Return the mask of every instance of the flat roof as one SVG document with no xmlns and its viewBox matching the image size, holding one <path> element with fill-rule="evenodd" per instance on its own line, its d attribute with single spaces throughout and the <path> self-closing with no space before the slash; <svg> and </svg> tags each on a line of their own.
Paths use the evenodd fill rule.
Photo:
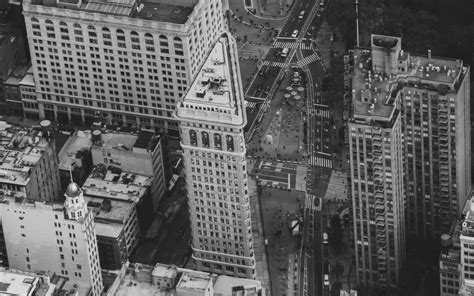
<svg viewBox="0 0 474 296">
<path fill-rule="evenodd" d="M 389 118 L 391 114 L 395 111 L 395 105 L 386 104 L 390 96 L 390 89 L 395 82 L 384 76 L 380 76 L 377 74 L 370 78 L 370 84 L 369 81 L 369 72 L 372 69 L 365 68 L 371 56 L 369 50 L 365 50 L 355 49 L 354 69 L 354 73 L 352 81 L 353 93 L 353 97 L 354 115 L 377 116 L 383 118 Z M 372 103 L 373 101 L 373 108 L 371 112 L 371 103 L 364 102 L 362 97 L 369 98 Z M 357 66 L 361 64 L 365 65 L 363 69 Z"/>
<path fill-rule="evenodd" d="M 59 170 L 69 170 L 76 162 L 76 155 L 80 150 L 85 149 L 90 149 L 92 145 L 91 136 L 90 131 L 77 131 L 76 134 L 70 137 L 62 148 L 58 155 L 59 163 Z"/>
<path fill-rule="evenodd" d="M 38 129 L 32 128 L 27 128 L 11 125 L 4 121 L 0 121 L 0 182 L 24 186 L 29 180 L 30 169 L 34 168 L 45 152 L 50 146 L 50 141 L 44 137 L 42 132 Z"/>
<path fill-rule="evenodd" d="M 185 24 L 189 17 L 193 11 L 193 7 L 188 7 L 152 2 L 142 2 L 143 8 L 135 14 L 135 17 L 150 20 L 161 22 L 166 22 L 180 24 Z"/>
<path fill-rule="evenodd" d="M 213 46 L 202 67 L 192 83 L 182 101 L 178 103 L 175 115 L 177 119 L 193 120 L 194 121 L 199 120 L 205 122 L 214 122 L 231 125 L 245 125 L 246 121 L 246 117 L 244 103 L 244 97 L 241 80 L 239 72 L 239 63 L 238 58 L 235 41 L 229 33 L 224 32 Z"/>
<path fill-rule="evenodd" d="M 94 219 L 96 223 L 106 223 L 125 224 L 127 219 L 134 210 L 134 204 L 132 201 L 114 200 L 110 200 L 110 209 L 104 208 L 104 199 L 95 197 L 85 196 L 84 198 L 87 203 L 88 208 L 94 212 Z"/>
<path fill-rule="evenodd" d="M 96 235 L 100 236 L 116 238 L 120 238 L 119 237 L 121 233 L 124 228 L 124 225 L 120 224 L 110 223 L 102 223 L 96 222 L 95 225 L 95 229 Z"/>
<path fill-rule="evenodd" d="M 212 49 L 201 70 L 191 86 L 190 90 L 184 100 L 186 102 L 190 102 L 212 106 L 223 106 L 231 108 L 233 107 L 233 90 L 231 84 L 231 76 L 229 67 L 231 63 L 228 58 L 228 50 L 225 43 L 222 41 L 218 41 Z"/>
<path fill-rule="evenodd" d="M 110 15 L 124 16 L 132 18 L 136 18 L 158 22 L 180 24 L 185 24 L 191 15 L 198 0 L 190 1 L 180 1 L 179 5 L 172 5 L 169 1 L 155 0 L 143 2 L 136 0 L 108 0 L 104 1 L 96 0 L 83 1 L 75 0 L 57 0 L 51 3 L 44 0 L 31 0 L 27 2 L 36 5 L 40 5 L 58 7 L 65 7 L 68 9 L 79 10 Z"/>
<path fill-rule="evenodd" d="M 178 289 L 182 289 L 194 291 L 198 292 L 202 292 L 206 290 L 208 286 L 212 285 L 212 277 L 208 274 L 202 273 L 200 272 L 188 271 L 184 273 L 183 273 L 176 287 Z"/>
<path fill-rule="evenodd" d="M 132 295 L 136 296 L 140 296 L 161 295 L 166 296 L 177 295 L 174 291 L 165 292 L 167 291 L 160 292 L 157 286 L 154 286 L 151 281 L 147 282 L 138 280 L 135 274 L 135 270 L 141 273 L 151 274 L 154 267 L 141 264 L 134 263 L 132 269 L 128 268 L 124 276 L 120 280 L 120 284 L 116 291 L 114 295 L 117 296 L 128 296 Z"/>
<path fill-rule="evenodd" d="M 253 280 L 249 279 L 233 277 L 223 275 L 219 275 L 216 280 L 214 284 L 214 293 L 217 293 L 227 295 L 225 294 L 231 295 L 232 289 L 233 287 L 237 287 L 241 286 L 245 288 L 250 288 L 254 287 L 258 289 L 262 287 L 260 281 Z"/>
<path fill-rule="evenodd" d="M 151 183 L 151 178 L 146 176 L 128 173 L 115 173 L 108 169 L 103 165 L 99 165 L 95 167 L 90 175 L 83 184 L 82 189 L 84 192 L 84 196 L 107 198 L 114 200 L 119 200 L 139 202 L 146 192 Z"/>
<path fill-rule="evenodd" d="M 98 147 L 102 147 L 106 149 L 119 149 L 126 150 L 132 152 L 133 147 L 138 137 L 137 135 L 125 133 L 102 133 L 102 138 L 103 144 Z M 98 145 L 93 144 L 96 146 Z"/>
<path fill-rule="evenodd" d="M 157 263 L 154 268 L 152 274 L 154 276 L 164 278 L 173 278 L 177 276 L 177 270 L 175 266 Z"/>
<path fill-rule="evenodd" d="M 399 91 L 407 81 L 412 81 L 421 88 L 425 84 L 433 85 L 433 87 L 439 87 L 441 83 L 449 86 L 455 83 L 462 71 L 463 67 L 463 62 L 459 60 L 437 57 L 432 57 L 417 55 L 411 55 L 402 52 L 399 57 L 399 61 L 405 61 L 409 58 L 406 73 L 399 73 L 395 75 L 387 75 L 383 73 L 376 73 L 369 67 L 371 58 L 371 51 L 368 49 L 357 48 L 354 52 L 354 74 L 352 80 L 354 115 L 373 116 L 389 119 L 396 109 L 393 100 Z M 396 45 L 397 38 L 392 38 L 389 40 L 382 40 L 378 42 L 379 46 L 390 48 Z M 389 36 L 379 36 L 380 38 L 385 37 L 390 38 Z M 369 99 L 370 103 L 363 100 Z"/>
<path fill-rule="evenodd" d="M 14 273 L 6 271 L 0 271 L 0 293 L 2 294 L 4 293 L 14 295 L 28 295 L 31 291 L 35 289 L 35 285 L 38 277 Z"/>
</svg>

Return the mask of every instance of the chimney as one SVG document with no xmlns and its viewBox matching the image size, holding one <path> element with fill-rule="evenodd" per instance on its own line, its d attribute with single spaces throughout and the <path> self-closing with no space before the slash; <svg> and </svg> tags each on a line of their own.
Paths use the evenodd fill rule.
<svg viewBox="0 0 474 296">
<path fill-rule="evenodd" d="M 431 63 L 431 49 L 428 49 L 428 62 Z"/>
</svg>

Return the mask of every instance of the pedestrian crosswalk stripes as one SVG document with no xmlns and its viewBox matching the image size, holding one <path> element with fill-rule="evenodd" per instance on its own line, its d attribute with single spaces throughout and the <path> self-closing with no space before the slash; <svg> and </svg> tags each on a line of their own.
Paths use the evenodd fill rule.
<svg viewBox="0 0 474 296">
<path fill-rule="evenodd" d="M 313 114 L 324 118 L 330 118 L 330 112 L 329 110 L 325 110 L 312 107 L 310 110 L 312 115 Z"/>
<path fill-rule="evenodd" d="M 311 157 L 308 161 L 309 164 L 315 166 L 325 167 L 328 168 L 332 168 L 332 160 L 324 158 L 318 157 Z"/>
<path fill-rule="evenodd" d="M 275 42 L 273 46 L 275 48 L 286 48 L 295 49 L 299 47 L 304 50 L 309 50 L 313 49 L 312 44 L 301 43 L 297 42 Z"/>
<path fill-rule="evenodd" d="M 273 66 L 283 68 L 288 67 L 289 63 L 277 62 L 269 61 L 265 60 L 262 65 L 265 66 Z"/>
<path fill-rule="evenodd" d="M 251 109 L 255 108 L 257 104 L 258 103 L 254 102 L 245 101 L 245 107 Z"/>
<path fill-rule="evenodd" d="M 318 55 L 315 53 L 302 59 L 297 61 L 297 64 L 301 67 L 302 67 L 320 59 Z"/>
<path fill-rule="evenodd" d="M 277 42 L 272 46 L 275 48 L 286 48 L 295 49 L 299 47 L 300 43 L 292 42 Z"/>
</svg>

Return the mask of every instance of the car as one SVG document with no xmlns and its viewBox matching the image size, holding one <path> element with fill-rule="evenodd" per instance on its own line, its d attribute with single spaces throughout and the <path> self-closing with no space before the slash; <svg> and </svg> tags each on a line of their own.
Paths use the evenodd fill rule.
<svg viewBox="0 0 474 296">
<path fill-rule="evenodd" d="M 299 31 L 298 30 L 294 30 L 291 36 L 291 37 L 296 38 L 298 35 Z"/>
<path fill-rule="evenodd" d="M 303 10 L 302 10 L 299 15 L 298 17 L 299 19 L 303 19 L 304 15 L 305 15 L 305 11 Z"/>
<path fill-rule="evenodd" d="M 324 274 L 324 284 L 325 286 L 329 286 L 329 275 L 328 274 Z"/>
<path fill-rule="evenodd" d="M 268 246 L 269 242 L 267 238 L 264 240 L 265 246 Z"/>
<path fill-rule="evenodd" d="M 328 235 L 325 231 L 323 234 L 323 244 L 328 244 Z"/>
</svg>

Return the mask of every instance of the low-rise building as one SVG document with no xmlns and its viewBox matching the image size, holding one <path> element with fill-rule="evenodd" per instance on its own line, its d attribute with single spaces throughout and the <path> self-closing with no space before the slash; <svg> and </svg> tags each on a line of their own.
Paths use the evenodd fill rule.
<svg viewBox="0 0 474 296">
<path fill-rule="evenodd" d="M 151 131 L 145 130 L 141 130 L 138 135 L 134 134 L 95 130 L 92 134 L 92 139 L 93 145 L 91 151 L 92 151 L 93 165 L 102 164 L 120 169 L 125 172 L 152 177 L 151 188 L 153 212 L 157 212 L 161 199 L 164 195 L 167 187 L 163 162 L 163 156 L 161 146 L 161 138 Z"/>
<path fill-rule="evenodd" d="M 24 50 L 22 46 L 23 44 L 17 33 L 8 31 L 3 31 L 3 29 L 0 33 L 0 113 L 6 113 L 7 109 L 3 84 L 6 81 L 13 70 L 24 57 Z"/>
<path fill-rule="evenodd" d="M 151 190 L 150 190 L 152 178 L 139 174 L 125 173 L 118 169 L 108 169 L 105 165 L 101 164 L 94 167 L 89 177 L 87 178 L 82 187 L 86 198 L 96 198 L 127 202 L 133 203 L 136 208 L 136 213 L 140 231 L 145 231 L 150 226 L 153 219 L 153 212 Z"/>
<path fill-rule="evenodd" d="M 49 134 L 50 121 L 43 121 L 41 127 L 33 128 L 25 128 L 11 125 L 3 121 L 0 121 L 0 190 L 7 195 L 11 192 L 20 192 L 25 194 L 28 199 L 46 201 L 56 201 L 60 199 L 60 186 L 58 168 L 58 161 L 54 143 Z"/>
<path fill-rule="evenodd" d="M 471 197 L 470 201 L 468 200 L 469 207 L 461 227 L 460 238 L 461 252 L 461 261 L 460 288 L 459 295 L 464 295 L 466 296 L 474 294 L 474 197 Z"/>
<path fill-rule="evenodd" d="M 19 85 L 20 90 L 21 100 L 23 104 L 23 116 L 27 118 L 32 119 L 39 120 L 39 110 L 35 88 L 35 83 L 33 71 L 33 68 L 30 66 L 23 78 L 20 82 Z"/>
<path fill-rule="evenodd" d="M 44 275 L 40 275 L 35 273 L 29 272 L 25 272 L 18 270 L 0 268 L 0 294 L 5 295 L 11 295 L 34 296 L 32 295 L 51 296 L 56 295 L 56 285 L 50 282 L 50 276 Z"/>
<path fill-rule="evenodd" d="M 71 173 L 75 182 L 80 186 L 82 186 L 92 170 L 92 161 L 91 150 L 92 144 L 91 135 L 91 131 L 82 131 L 78 130 L 70 137 L 67 140 L 61 149 L 58 155 L 59 161 L 59 174 L 63 191 L 66 188 L 70 181 Z"/>
<path fill-rule="evenodd" d="M 135 203 L 131 201 L 127 201 L 88 197 L 85 198 L 88 207 L 94 215 L 100 262 L 102 269 L 111 270 L 117 270 L 121 269 L 122 265 L 136 246 L 138 242 L 138 223 Z"/>
<path fill-rule="evenodd" d="M 259 281 L 228 276 L 219 275 L 171 266 L 170 265 L 158 264 L 154 267 L 137 263 L 127 263 L 119 273 L 115 281 L 107 291 L 107 296 L 126 296 L 130 295 L 139 296 L 157 295 L 172 296 L 238 296 L 265 296 L 265 292 Z"/>
<path fill-rule="evenodd" d="M 459 221 L 455 221 L 449 234 L 443 234 L 441 237 L 441 251 L 439 259 L 440 285 L 440 296 L 453 296 L 458 295 L 460 284 L 460 276 L 462 267 L 461 262 L 461 255 L 460 234 L 463 220 Z"/>
<path fill-rule="evenodd" d="M 30 66 L 25 64 L 20 64 L 11 72 L 7 79 L 3 84 L 4 90 L 7 113 L 10 115 L 19 116 L 23 116 L 23 106 L 20 85 L 21 82 L 25 76 Z"/>
</svg>

